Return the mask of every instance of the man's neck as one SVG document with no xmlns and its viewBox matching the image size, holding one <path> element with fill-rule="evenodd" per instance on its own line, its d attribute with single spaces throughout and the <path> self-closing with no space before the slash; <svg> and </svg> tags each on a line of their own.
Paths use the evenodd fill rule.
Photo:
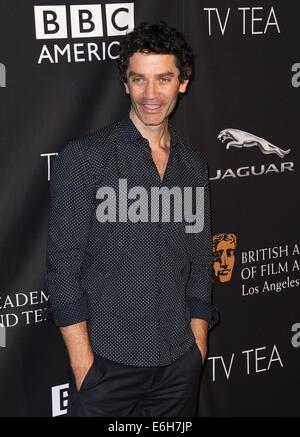
<svg viewBox="0 0 300 437">
<path fill-rule="evenodd" d="M 156 150 L 161 147 L 165 148 L 170 146 L 170 134 L 168 126 L 168 119 L 164 120 L 163 124 L 152 126 L 143 124 L 141 120 L 137 117 L 133 109 L 130 110 L 129 116 L 136 127 L 144 138 L 148 140 L 150 145 L 151 149 Z"/>
</svg>

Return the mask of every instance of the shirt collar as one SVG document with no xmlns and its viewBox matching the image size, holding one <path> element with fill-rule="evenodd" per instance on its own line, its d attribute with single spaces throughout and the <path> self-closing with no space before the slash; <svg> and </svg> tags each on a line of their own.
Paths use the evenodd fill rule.
<svg viewBox="0 0 300 437">
<path fill-rule="evenodd" d="M 144 138 L 140 132 L 132 121 L 129 115 L 127 115 L 119 121 L 119 126 L 121 130 L 130 141 L 137 143 L 149 149 L 149 144 L 148 140 Z M 169 122 L 170 140 L 171 138 L 170 147 L 172 149 L 179 143 L 179 138 L 174 129 L 172 123 Z"/>
</svg>

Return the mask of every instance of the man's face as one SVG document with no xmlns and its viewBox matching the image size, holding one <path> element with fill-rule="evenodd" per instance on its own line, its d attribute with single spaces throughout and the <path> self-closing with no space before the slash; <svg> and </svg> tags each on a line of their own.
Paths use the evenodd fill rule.
<svg viewBox="0 0 300 437">
<path fill-rule="evenodd" d="M 148 126 L 156 126 L 161 124 L 166 120 L 173 110 L 175 106 L 179 92 L 184 93 L 188 83 L 188 79 L 180 83 L 178 78 L 180 70 L 176 67 L 174 55 L 166 54 L 140 53 L 134 53 L 129 60 L 129 64 L 126 75 L 127 79 L 125 86 L 126 93 L 130 95 L 132 106 L 131 113 L 134 118 L 137 117 L 142 124 Z"/>
<path fill-rule="evenodd" d="M 231 280 L 232 273 L 235 261 L 235 252 L 234 254 L 235 247 L 234 243 L 222 240 L 217 245 L 214 251 L 214 264 L 213 264 L 215 275 L 221 283 L 227 282 Z"/>
</svg>

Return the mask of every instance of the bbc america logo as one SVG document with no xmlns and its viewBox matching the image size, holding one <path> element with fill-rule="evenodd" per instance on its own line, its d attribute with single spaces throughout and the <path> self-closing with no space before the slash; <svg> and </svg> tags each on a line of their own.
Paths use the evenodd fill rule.
<svg viewBox="0 0 300 437">
<path fill-rule="evenodd" d="M 66 5 L 44 5 L 34 6 L 34 10 L 36 39 L 62 39 L 71 37 L 74 38 L 91 38 L 107 36 L 110 37 L 123 35 L 134 29 L 134 3 L 116 3 L 112 4 L 97 4 L 71 5 L 67 7 Z"/>
<path fill-rule="evenodd" d="M 120 43 L 119 38 L 134 29 L 134 3 L 113 3 L 109 4 L 65 5 L 44 5 L 34 6 L 35 30 L 37 41 L 43 41 L 37 63 L 52 63 L 52 64 L 64 62 L 72 63 L 85 62 L 96 62 L 110 60 L 114 60 L 119 57 L 118 50 Z"/>
</svg>

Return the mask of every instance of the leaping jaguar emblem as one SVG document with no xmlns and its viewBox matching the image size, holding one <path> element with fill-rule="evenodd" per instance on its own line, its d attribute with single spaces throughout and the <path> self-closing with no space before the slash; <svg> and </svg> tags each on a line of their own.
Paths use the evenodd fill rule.
<svg viewBox="0 0 300 437">
<path fill-rule="evenodd" d="M 241 130 L 229 128 L 221 131 L 218 136 L 219 140 L 224 143 L 225 141 L 230 140 L 226 146 L 227 151 L 231 146 L 241 148 L 246 148 L 251 147 L 258 146 L 260 150 L 263 154 L 277 154 L 282 159 L 286 154 L 290 153 L 290 149 L 284 150 L 264 139 L 250 133 Z"/>
</svg>

